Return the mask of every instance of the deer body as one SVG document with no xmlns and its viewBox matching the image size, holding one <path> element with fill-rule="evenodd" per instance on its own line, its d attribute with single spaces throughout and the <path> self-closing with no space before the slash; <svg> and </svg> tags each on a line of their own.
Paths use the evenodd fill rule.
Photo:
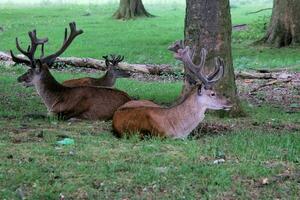
<svg viewBox="0 0 300 200">
<path fill-rule="evenodd" d="M 137 107 L 133 108 L 126 108 L 126 104 L 118 109 L 115 113 L 113 119 L 113 127 L 118 136 L 122 136 L 122 133 L 128 133 L 139 132 L 142 134 L 150 134 L 163 137 L 183 138 L 187 137 L 192 130 L 196 128 L 199 123 L 204 119 L 204 114 L 206 107 L 202 105 L 197 99 L 197 89 L 194 89 L 190 96 L 189 96 L 181 103 L 173 107 L 168 108 L 164 108 L 153 105 Z M 129 104 L 130 102 L 126 103 Z"/>
<path fill-rule="evenodd" d="M 108 71 L 103 77 L 97 78 L 88 77 L 75 79 L 64 81 L 62 84 L 65 86 L 70 87 L 87 86 L 98 86 L 109 87 L 113 87 L 116 81 L 116 77 L 114 75 L 110 75 L 109 76 Z"/>
<path fill-rule="evenodd" d="M 183 49 L 181 48 L 175 49 L 175 58 L 182 60 L 187 67 L 189 72 L 192 73 L 192 77 L 203 82 L 195 86 L 189 93 L 181 103 L 169 108 L 163 108 L 149 101 L 130 101 L 118 109 L 113 116 L 113 128 L 116 136 L 121 137 L 126 134 L 138 133 L 142 135 L 149 134 L 155 136 L 178 138 L 186 138 L 192 130 L 196 128 L 199 123 L 204 119 L 204 114 L 207 109 L 219 110 L 222 109 L 229 109 L 231 106 L 224 97 L 217 96 L 210 86 L 222 77 L 224 73 L 224 62 L 219 58 L 216 59 L 216 70 L 207 77 L 201 72 L 205 62 L 206 50 L 201 50 L 201 62 L 198 67 L 192 62 L 191 53 L 188 46 Z M 194 56 L 192 52 L 192 57 Z"/>
<path fill-rule="evenodd" d="M 117 66 L 119 62 L 123 61 L 124 57 L 120 56 L 109 55 L 111 56 L 102 56 L 105 60 L 106 65 L 108 69 L 104 76 L 97 78 L 88 77 L 76 79 L 68 80 L 63 82 L 63 85 L 68 87 L 87 86 L 95 86 L 112 87 L 115 85 L 117 78 L 128 77 L 130 77 L 130 73 L 126 71 L 121 69 Z"/>
<path fill-rule="evenodd" d="M 76 118 L 80 119 L 101 120 L 107 120 L 112 118 L 114 112 L 121 106 L 132 99 L 124 92 L 115 89 L 96 87 L 74 87 L 72 88 L 64 86 L 57 82 L 51 74 L 46 66 L 41 66 L 41 74 L 35 75 L 30 81 L 30 77 L 26 74 L 22 76 L 17 79 L 21 82 L 29 83 L 34 85 L 38 93 L 41 97 L 49 112 L 56 114 L 60 117 L 64 119 Z"/>
<path fill-rule="evenodd" d="M 38 39 L 36 35 L 36 31 L 29 32 L 31 43 L 27 50 L 22 49 L 19 44 L 17 38 L 16 41 L 17 49 L 25 55 L 28 59 L 16 57 L 11 50 L 12 59 L 17 63 L 22 63 L 30 66 L 30 69 L 24 74 L 18 78 L 18 82 L 20 82 L 27 86 L 34 86 L 41 97 L 49 112 L 56 114 L 63 119 L 68 119 L 72 118 L 96 120 L 107 120 L 112 118 L 114 112 L 122 105 L 131 100 L 131 98 L 124 92 L 114 89 L 99 87 L 89 87 L 85 86 L 75 87 L 67 87 L 57 82 L 50 72 L 48 66 L 52 64 L 56 58 L 64 52 L 76 37 L 82 33 L 82 30 L 76 30 L 76 25 L 74 22 L 70 24 L 71 33 L 68 35 L 66 28 L 64 41 L 62 47 L 55 53 L 44 57 L 44 45 L 49 39 Z M 42 45 L 42 52 L 40 58 L 36 59 L 34 56 L 38 45 Z"/>
</svg>

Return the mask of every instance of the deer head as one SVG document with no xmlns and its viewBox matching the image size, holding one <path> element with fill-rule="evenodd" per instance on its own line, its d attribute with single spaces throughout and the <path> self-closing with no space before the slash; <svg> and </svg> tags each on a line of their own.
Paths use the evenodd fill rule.
<svg viewBox="0 0 300 200">
<path fill-rule="evenodd" d="M 31 43 L 25 51 L 19 44 L 18 38 L 16 38 L 16 46 L 19 51 L 26 57 L 24 58 L 15 56 L 11 49 L 10 51 L 12 59 L 15 63 L 20 64 L 25 64 L 31 68 L 24 74 L 18 78 L 18 82 L 23 82 L 27 86 L 31 86 L 38 80 L 42 77 L 43 73 L 48 72 L 48 67 L 52 65 L 57 57 L 61 55 L 69 46 L 75 38 L 84 32 L 81 30 L 77 30 L 75 22 L 69 24 L 70 28 L 70 32 L 69 36 L 67 27 L 65 30 L 64 40 L 62 45 L 60 49 L 56 52 L 50 55 L 46 56 L 44 54 L 44 45 L 48 42 L 48 38 L 43 38 L 41 39 L 37 38 L 36 29 L 28 33 L 29 37 L 30 37 Z M 35 55 L 37 48 L 41 44 L 41 53 L 39 58 L 35 58 Z"/>
<path fill-rule="evenodd" d="M 217 94 L 212 88 L 215 83 L 223 77 L 224 73 L 224 60 L 219 57 L 215 58 L 215 69 L 210 75 L 205 75 L 203 71 L 206 59 L 207 53 L 206 49 L 202 49 L 200 55 L 201 59 L 200 64 L 197 65 L 193 63 L 194 51 L 191 51 L 189 46 L 187 46 L 183 49 L 180 47 L 174 55 L 176 59 L 180 60 L 184 63 L 188 70 L 187 73 L 198 83 L 196 84 L 198 97 L 198 102 L 209 109 L 218 110 L 223 109 L 227 110 L 231 108 L 230 104 L 226 98 Z"/>
<path fill-rule="evenodd" d="M 130 77 L 131 73 L 118 67 L 118 64 L 124 60 L 124 56 L 118 55 L 119 56 L 114 55 L 110 55 L 110 56 L 107 55 L 102 57 L 105 59 L 105 63 L 107 67 L 108 71 L 108 73 L 110 73 L 116 78 L 120 78 L 125 77 L 123 78 Z"/>
</svg>

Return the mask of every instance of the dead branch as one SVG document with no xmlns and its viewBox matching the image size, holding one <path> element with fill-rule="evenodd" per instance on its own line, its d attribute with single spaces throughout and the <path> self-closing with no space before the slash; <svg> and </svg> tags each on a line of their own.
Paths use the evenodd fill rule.
<svg viewBox="0 0 300 200">
<path fill-rule="evenodd" d="M 238 25 L 233 25 L 232 28 L 234 30 L 239 31 L 247 29 L 248 25 L 246 24 L 236 24 Z"/>
<path fill-rule="evenodd" d="M 263 8 L 265 9 L 256 10 L 258 11 L 250 12 L 246 13 L 246 15 L 254 14 L 264 11 L 268 10 L 272 10 L 272 8 Z"/>
<path fill-rule="evenodd" d="M 54 63 L 54 67 L 58 65 L 67 65 L 75 67 L 90 68 L 92 68 L 102 70 L 106 70 L 106 68 L 105 61 L 92 58 L 87 58 L 67 57 L 58 57 Z M 144 64 L 131 64 L 124 62 L 123 62 L 119 64 L 119 68 L 133 72 L 146 73 L 154 75 L 168 74 L 172 74 L 174 72 L 173 71 L 170 65 L 166 65 Z M 0 61 L 11 62 L 12 60 L 10 55 L 6 53 L 2 52 L 0 52 Z M 23 56 L 19 55 L 17 55 L 21 57 Z"/>
<path fill-rule="evenodd" d="M 287 83 L 292 81 L 292 78 L 288 78 L 290 79 L 282 80 L 273 80 L 259 86 L 255 88 L 250 91 L 250 94 L 252 94 L 265 87 L 280 83 Z"/>
<path fill-rule="evenodd" d="M 245 79 L 276 79 L 276 76 L 274 74 L 270 73 L 261 73 L 251 72 L 253 73 L 247 72 L 237 72 L 236 74 L 236 78 Z"/>
</svg>

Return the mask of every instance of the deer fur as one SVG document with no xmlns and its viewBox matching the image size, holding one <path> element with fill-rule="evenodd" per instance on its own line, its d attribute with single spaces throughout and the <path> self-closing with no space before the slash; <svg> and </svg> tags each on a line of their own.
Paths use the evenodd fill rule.
<svg viewBox="0 0 300 200">
<path fill-rule="evenodd" d="M 27 72 L 18 78 L 18 82 L 22 83 L 26 86 L 34 86 L 41 97 L 49 112 L 56 114 L 62 119 L 68 119 L 73 118 L 95 120 L 107 120 L 112 118 L 114 112 L 122 105 L 131 100 L 131 98 L 124 92 L 114 89 L 99 87 L 89 87 L 85 86 L 75 87 L 67 87 L 57 82 L 50 72 L 48 66 L 52 64 L 57 57 L 63 53 L 77 36 L 83 33 L 82 29 L 77 31 L 75 22 L 70 23 L 70 35 L 65 29 L 65 37 L 61 48 L 56 52 L 47 56 L 44 56 L 44 46 L 48 40 L 47 38 L 41 39 L 37 38 L 36 30 L 29 32 L 29 36 L 31 40 L 31 44 L 28 48 L 27 51 L 21 48 L 17 38 L 16 41 L 17 49 L 27 57 L 27 59 L 15 56 L 11 50 L 12 58 L 14 62 L 28 65 L 30 68 Z M 38 45 L 42 46 L 41 51 L 42 51 L 41 55 L 37 60 L 34 56 Z"/>
<path fill-rule="evenodd" d="M 131 98 L 124 92 L 114 89 L 98 87 L 67 87 L 58 83 L 49 71 L 47 66 L 37 63 L 36 68 L 31 69 L 26 73 L 18 78 L 18 82 L 23 82 L 27 86 L 34 85 L 38 93 L 41 97 L 49 112 L 57 115 L 61 118 L 66 120 L 72 118 L 94 120 L 108 120 L 112 118 L 114 112 L 122 105 L 131 100 Z"/>
<path fill-rule="evenodd" d="M 186 138 L 190 133 L 204 118 L 205 114 L 204 114 L 207 109 L 212 109 L 216 110 L 223 109 L 229 109 L 231 106 L 225 97 L 217 96 L 215 93 L 208 85 L 215 82 L 222 76 L 224 71 L 223 67 L 223 63 L 220 59 L 218 63 L 218 68 L 208 79 L 201 74 L 201 69 L 204 65 L 204 59 L 206 55 L 205 51 L 202 51 L 202 61 L 198 70 L 193 64 L 193 67 L 191 63 L 189 47 L 184 48 L 186 49 L 178 49 L 178 53 L 176 53 L 175 57 L 183 61 L 191 70 L 189 71 L 194 72 L 193 77 L 197 76 L 199 79 L 203 80 L 204 84 L 197 84 L 186 97 L 183 101 L 172 107 L 164 108 L 150 101 L 130 101 L 118 109 L 113 116 L 113 127 L 115 135 L 119 137 L 129 134 L 139 133 L 141 136 L 146 135 L 177 138 Z"/>
<path fill-rule="evenodd" d="M 129 72 L 122 69 L 118 68 L 118 63 L 124 59 L 117 59 L 122 57 L 120 56 L 116 57 L 112 55 L 110 59 L 107 55 L 102 57 L 106 59 L 106 65 L 108 69 L 104 76 L 97 78 L 88 77 L 64 81 L 62 84 L 65 86 L 69 87 L 84 86 L 94 86 L 113 87 L 115 85 L 117 78 L 122 78 L 122 77 L 126 78 L 131 76 Z"/>
</svg>

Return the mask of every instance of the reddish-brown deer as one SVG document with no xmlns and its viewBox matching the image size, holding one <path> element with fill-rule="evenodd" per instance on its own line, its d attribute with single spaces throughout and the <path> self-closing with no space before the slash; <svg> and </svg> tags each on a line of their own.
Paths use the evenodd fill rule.
<svg viewBox="0 0 300 200">
<path fill-rule="evenodd" d="M 117 78 L 123 78 L 130 77 L 130 73 L 129 72 L 118 67 L 118 63 L 122 61 L 123 61 L 124 57 L 120 56 L 111 55 L 109 56 L 103 56 L 104 59 L 107 67 L 107 71 L 103 77 L 97 78 L 88 77 L 64 81 L 62 84 L 65 86 L 71 87 L 82 86 L 98 86 L 109 87 L 113 87 L 116 82 Z"/>
<path fill-rule="evenodd" d="M 188 68 L 193 77 L 197 77 L 197 82 L 201 81 L 201 84 L 197 84 L 191 92 L 186 97 L 182 102 L 174 106 L 167 108 L 163 108 L 149 101 L 130 101 L 118 109 L 115 113 L 113 119 L 113 128 L 116 135 L 120 137 L 126 134 L 138 133 L 142 135 L 146 134 L 148 135 L 165 137 L 182 138 L 187 137 L 192 130 L 196 128 L 199 123 L 204 119 L 204 114 L 207 109 L 219 110 L 222 109 L 230 109 L 231 106 L 225 97 L 218 96 L 212 88 L 213 84 L 219 80 L 224 75 L 224 62 L 220 57 L 216 58 L 216 68 L 214 72 L 207 76 L 203 74 L 203 70 L 207 53 L 205 49 L 202 49 L 201 54 L 201 62 L 199 65 L 195 65 L 192 61 L 193 57 L 189 47 L 188 46 L 183 49 L 176 49 L 175 58 L 181 60 Z"/>
<path fill-rule="evenodd" d="M 29 46 L 27 51 L 22 49 L 19 44 L 17 38 L 16 41 L 17 49 L 25 55 L 28 59 L 17 57 L 11 52 L 14 62 L 18 63 L 22 63 L 30 66 L 30 69 L 24 74 L 18 78 L 18 81 L 27 86 L 34 86 L 41 97 L 49 112 L 56 114 L 62 119 L 79 118 L 77 119 L 104 120 L 111 119 L 115 110 L 132 99 L 124 92 L 115 89 L 96 87 L 66 87 L 56 81 L 49 71 L 48 66 L 52 64 L 56 58 L 66 50 L 76 36 L 80 35 L 84 31 L 80 30 L 76 30 L 76 23 L 70 23 L 70 29 L 71 31 L 69 36 L 66 28 L 64 41 L 62 47 L 55 53 L 48 56 L 44 56 L 44 45 L 47 41 L 47 39 L 38 39 L 36 35 L 36 31 L 29 32 L 29 36 L 31 40 L 31 45 Z M 38 45 L 42 45 L 42 52 L 38 60 L 35 57 L 35 53 Z"/>
</svg>

